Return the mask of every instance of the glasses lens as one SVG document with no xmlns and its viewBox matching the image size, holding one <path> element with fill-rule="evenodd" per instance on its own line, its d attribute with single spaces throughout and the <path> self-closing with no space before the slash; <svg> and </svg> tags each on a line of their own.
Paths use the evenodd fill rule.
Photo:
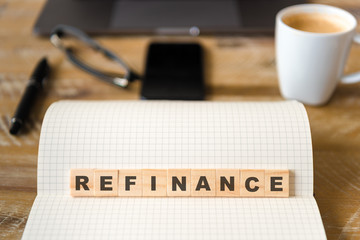
<svg viewBox="0 0 360 240">
<path fill-rule="evenodd" d="M 121 77 L 125 75 L 125 70 L 119 64 L 112 60 L 106 57 L 100 52 L 95 50 L 85 43 L 77 38 L 73 37 L 67 37 L 61 39 L 62 43 L 66 48 L 71 50 L 71 51 L 76 57 L 78 59 L 85 64 L 95 69 L 113 76 L 116 77 Z"/>
</svg>

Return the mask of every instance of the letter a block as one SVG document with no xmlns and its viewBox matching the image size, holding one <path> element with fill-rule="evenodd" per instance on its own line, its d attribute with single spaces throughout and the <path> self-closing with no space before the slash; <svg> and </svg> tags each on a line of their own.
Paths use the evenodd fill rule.
<svg viewBox="0 0 360 240">
<path fill-rule="evenodd" d="M 167 196 L 190 196 L 191 191 L 190 187 L 191 177 L 191 169 L 168 169 L 167 186 Z"/>
<path fill-rule="evenodd" d="M 243 197 L 264 197 L 265 195 L 265 188 L 264 190 L 265 183 L 264 179 L 265 171 L 263 170 L 241 170 L 240 177 L 240 196 Z"/>
<path fill-rule="evenodd" d="M 70 192 L 71 196 L 77 197 L 78 196 L 94 196 L 94 170 L 92 169 L 71 169 L 70 172 Z"/>
<path fill-rule="evenodd" d="M 95 180 L 95 196 L 117 196 L 118 194 L 118 170 L 108 170 L 96 169 L 95 172 L 94 176 Z"/>
<path fill-rule="evenodd" d="M 142 171 L 143 183 L 143 196 L 167 196 L 167 169 L 143 169 Z"/>
<path fill-rule="evenodd" d="M 219 197 L 240 197 L 240 173 L 239 169 L 217 169 L 216 172 L 216 196 Z"/>
<path fill-rule="evenodd" d="M 143 189 L 142 182 L 142 171 L 141 169 L 127 170 L 121 170 L 123 169 L 119 170 L 119 196 L 142 196 L 142 187 Z"/>
<path fill-rule="evenodd" d="M 289 197 L 289 170 L 265 170 L 265 197 Z"/>
<path fill-rule="evenodd" d="M 191 172 L 191 196 L 197 197 L 197 196 L 201 197 L 206 196 L 212 197 L 216 196 L 216 183 L 215 179 L 216 175 L 216 170 L 214 169 L 192 169 Z"/>
</svg>

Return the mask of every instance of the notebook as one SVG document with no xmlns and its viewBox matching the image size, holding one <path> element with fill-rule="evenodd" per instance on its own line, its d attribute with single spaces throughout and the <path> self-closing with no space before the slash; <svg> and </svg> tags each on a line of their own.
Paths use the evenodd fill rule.
<svg viewBox="0 0 360 240">
<path fill-rule="evenodd" d="M 23 234 L 23 239 L 239 239 L 327 239 L 321 218 L 313 193 L 313 165 L 311 135 L 308 118 L 304 106 L 296 101 L 272 102 L 225 102 L 139 101 L 61 101 L 50 105 L 43 122 L 38 153 L 38 192 Z M 70 196 L 69 173 L 72 168 L 122 169 L 167 168 L 228 168 L 251 169 L 290 169 L 290 198 L 203 198 L 179 197 L 175 198 L 127 197 L 81 197 L 75 198 Z"/>
</svg>

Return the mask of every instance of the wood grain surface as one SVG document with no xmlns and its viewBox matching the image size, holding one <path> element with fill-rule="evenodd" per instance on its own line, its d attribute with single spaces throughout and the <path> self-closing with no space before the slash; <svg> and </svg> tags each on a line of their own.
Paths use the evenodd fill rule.
<svg viewBox="0 0 360 240">
<path fill-rule="evenodd" d="M 36 173 L 38 144 L 41 125 L 45 111 L 50 104 L 61 99 L 139 99 L 139 83 L 134 84 L 127 90 L 120 89 L 101 82 L 73 67 L 49 42 L 47 38 L 38 38 L 31 34 L 32 27 L 44 3 L 44 0 L 0 0 L 0 239 L 19 239 L 22 235 L 36 192 Z M 328 239 L 360 239 L 360 84 L 340 85 L 328 105 L 321 107 L 306 107 L 309 115 L 312 130 L 315 173 L 315 196 L 320 209 Z M 207 92 L 207 100 L 234 101 L 246 101 L 251 100 L 264 101 L 281 100 L 276 75 L 274 52 L 274 40 L 272 36 L 209 36 L 197 38 L 183 37 L 139 36 L 127 36 L 107 37 L 97 37 L 101 43 L 123 57 L 138 72 L 143 73 L 146 48 L 151 41 L 196 41 L 201 43 L 205 50 L 205 61 Z M 47 93 L 39 102 L 37 109 L 32 114 L 25 133 L 17 137 L 9 135 L 9 122 L 28 80 L 29 75 L 37 61 L 45 55 L 50 58 L 53 70 L 47 89 Z M 360 0 L 319 0 L 314 2 L 339 6 L 351 12 L 360 20 Z M 346 68 L 346 73 L 360 70 L 360 46 L 354 44 Z"/>
</svg>

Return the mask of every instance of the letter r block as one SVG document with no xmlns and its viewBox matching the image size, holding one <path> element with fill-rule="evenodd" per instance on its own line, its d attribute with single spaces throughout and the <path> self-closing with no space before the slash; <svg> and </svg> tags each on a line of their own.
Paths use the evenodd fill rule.
<svg viewBox="0 0 360 240">
<path fill-rule="evenodd" d="M 142 171 L 141 169 L 127 170 L 120 169 L 119 172 L 119 196 L 142 196 L 142 187 L 143 189 L 142 182 Z"/>
<path fill-rule="evenodd" d="M 240 196 L 243 197 L 264 197 L 265 195 L 265 171 L 263 170 L 240 170 Z"/>
<path fill-rule="evenodd" d="M 96 169 L 95 172 L 94 176 L 95 180 L 95 196 L 117 196 L 118 194 L 118 170 L 112 170 Z"/>
<path fill-rule="evenodd" d="M 71 169 L 70 172 L 70 192 L 71 196 L 77 197 L 80 196 L 94 196 L 94 169 Z"/>
<path fill-rule="evenodd" d="M 289 170 L 265 170 L 265 197 L 289 197 Z"/>
</svg>

